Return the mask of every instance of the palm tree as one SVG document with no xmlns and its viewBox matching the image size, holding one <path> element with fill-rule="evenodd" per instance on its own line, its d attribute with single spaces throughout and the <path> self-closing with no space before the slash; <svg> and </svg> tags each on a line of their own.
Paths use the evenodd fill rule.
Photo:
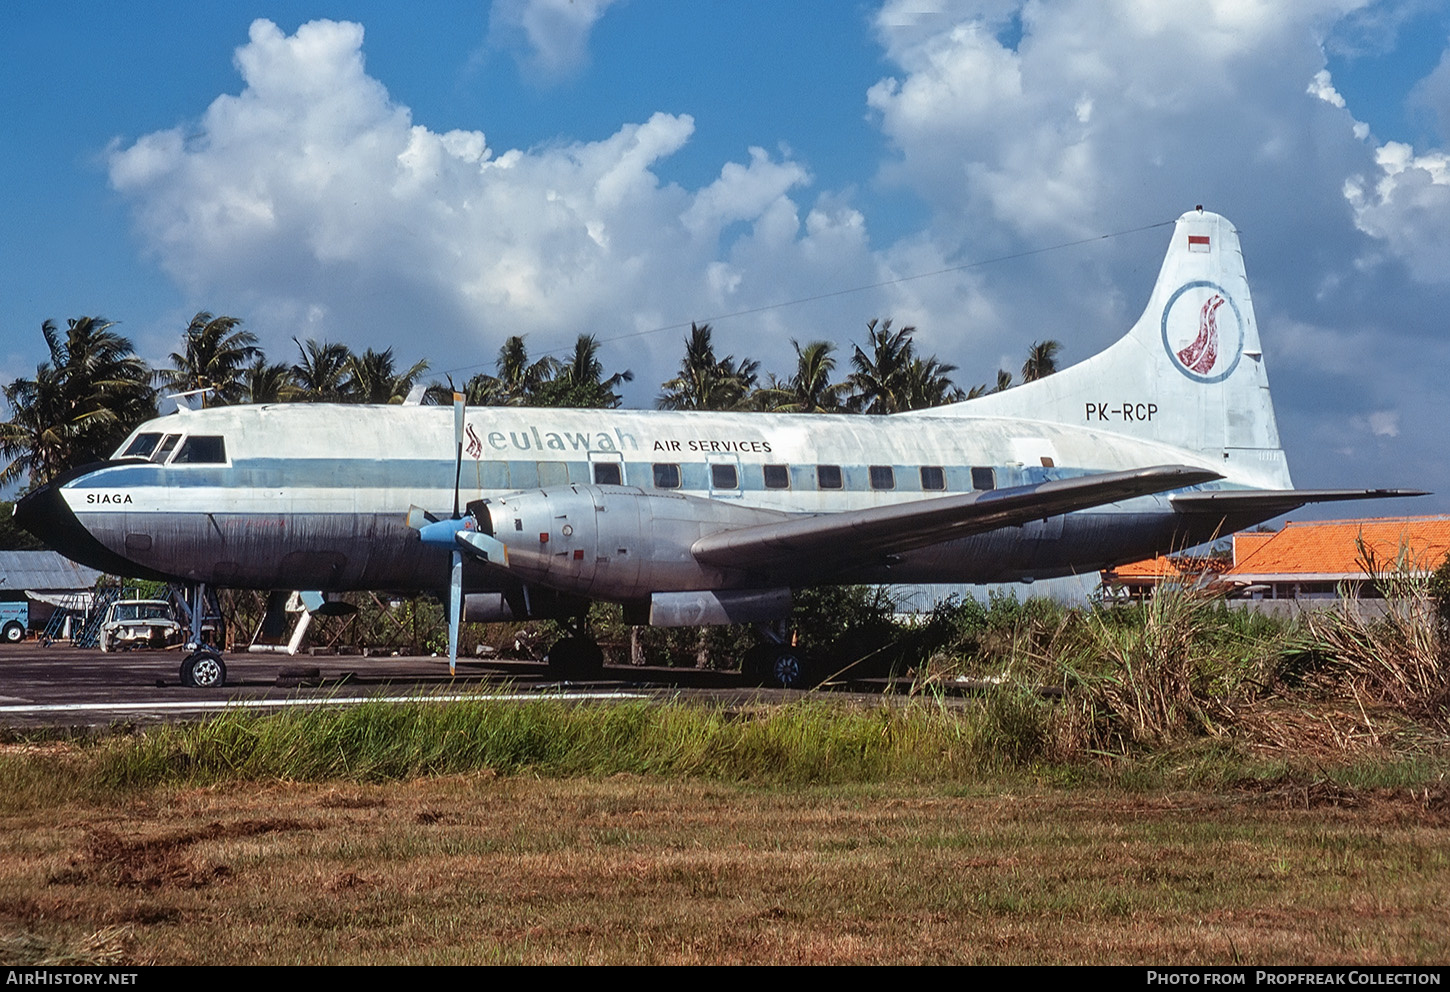
<svg viewBox="0 0 1450 992">
<path fill-rule="evenodd" d="M 1060 342 L 1050 339 L 1039 342 L 1034 342 L 1030 349 L 1021 371 L 1023 383 L 1031 382 L 1057 372 L 1057 357 L 1062 347 Z"/>
<path fill-rule="evenodd" d="M 1005 370 L 998 370 L 996 385 L 992 392 L 1001 392 L 1013 387 L 1013 378 L 1011 373 Z"/>
<path fill-rule="evenodd" d="M 26 474 L 32 484 L 46 482 L 64 470 L 107 457 L 138 423 L 155 415 L 155 392 L 151 385 L 152 370 L 135 355 L 130 341 L 111 330 L 113 323 L 102 318 L 83 317 L 70 320 L 63 338 L 53 320 L 41 324 L 51 360 L 39 364 L 35 379 L 17 379 L 3 390 L 13 418 L 0 426 L 0 455 L 11 460 L 0 474 L 0 485 L 14 483 Z"/>
<path fill-rule="evenodd" d="M 838 412 L 842 410 L 846 384 L 832 384 L 830 377 L 836 366 L 833 343 L 825 341 L 813 341 L 803 347 L 793 339 L 792 344 L 797 354 L 797 368 L 795 374 L 782 382 L 771 376 L 771 386 L 759 391 L 759 398 L 766 409 L 782 412 Z"/>
<path fill-rule="evenodd" d="M 905 404 L 908 370 L 914 358 L 914 342 L 910 339 L 916 328 L 908 325 L 892 333 L 892 319 L 881 321 L 874 319 L 867 323 L 869 355 L 858 345 L 853 345 L 852 365 L 854 370 L 846 379 L 853 393 L 848 403 L 853 411 L 877 414 L 886 414 L 909 408 Z"/>
<path fill-rule="evenodd" d="M 557 359 L 547 356 L 530 364 L 523 336 L 516 335 L 508 337 L 500 348 L 495 364 L 496 375 L 480 373 L 469 379 L 463 390 L 468 405 L 487 406 L 517 406 L 536 405 L 540 390 L 558 371 L 560 364 Z"/>
<path fill-rule="evenodd" d="M 678 410 L 737 410 L 747 406 L 758 378 L 759 362 L 742 358 L 737 365 L 733 354 L 717 360 L 712 343 L 712 329 L 709 324 L 696 325 L 692 322 L 689 337 L 686 342 L 686 353 L 677 376 L 663 384 L 663 393 L 658 401 L 659 408 Z"/>
<path fill-rule="evenodd" d="M 293 337 L 301 354 L 301 361 L 291 367 L 291 374 L 301 399 L 312 402 L 340 402 L 346 400 L 346 380 L 351 354 L 347 346 L 340 343 L 319 342 L 310 338 L 305 345 Z"/>
<path fill-rule="evenodd" d="M 27 476 L 31 485 L 42 484 L 65 470 L 71 458 L 69 441 L 73 430 L 67 415 L 61 375 L 48 363 L 41 363 L 34 380 L 18 378 L 4 388 L 5 401 L 12 412 L 12 420 L 0 425 L 0 456 L 10 460 L 0 476 L 0 485 L 9 485 Z"/>
<path fill-rule="evenodd" d="M 536 393 L 540 406 L 587 408 L 617 408 L 622 400 L 615 389 L 634 378 L 632 371 L 626 370 L 604 378 L 604 369 L 598 357 L 599 343 L 593 335 L 578 335 L 571 358 L 558 366 L 556 374 L 541 385 Z"/>
<path fill-rule="evenodd" d="M 949 373 L 956 370 L 956 366 L 941 362 L 934 356 L 925 359 L 913 358 L 904 375 L 903 408 L 908 410 L 923 409 L 960 401 L 966 398 L 966 394 L 951 382 Z"/>
<path fill-rule="evenodd" d="M 241 319 L 228 316 L 216 316 L 203 311 L 193 317 L 184 334 L 182 352 L 173 352 L 169 357 L 173 367 L 159 371 L 158 377 L 162 384 L 178 391 L 209 390 L 211 406 L 240 403 L 245 393 L 246 363 L 261 355 L 256 336 L 247 331 L 238 329 Z M 204 393 L 203 404 L 208 404 Z"/>
<path fill-rule="evenodd" d="M 344 395 L 349 401 L 370 404 L 402 403 L 416 381 L 428 367 L 427 360 L 421 360 L 402 373 L 396 370 L 391 347 L 380 353 L 369 348 L 361 356 L 354 354 L 349 356 L 346 367 L 348 377 L 344 387 Z"/>
<path fill-rule="evenodd" d="M 260 353 L 253 363 L 243 372 L 244 402 L 254 404 L 286 402 L 297 398 L 298 391 L 292 380 L 292 369 L 284 363 L 269 364 Z"/>
<path fill-rule="evenodd" d="M 967 395 L 952 383 L 948 374 L 956 370 L 956 366 L 942 362 L 934 356 L 923 358 L 917 355 L 912 337 L 916 329 L 909 325 L 893 332 L 890 318 L 881 321 L 873 320 L 867 323 L 870 353 L 855 345 L 851 363 L 855 370 L 847 379 L 854 393 L 847 402 L 851 410 L 875 414 L 886 414 L 935 406 L 964 399 Z"/>
</svg>

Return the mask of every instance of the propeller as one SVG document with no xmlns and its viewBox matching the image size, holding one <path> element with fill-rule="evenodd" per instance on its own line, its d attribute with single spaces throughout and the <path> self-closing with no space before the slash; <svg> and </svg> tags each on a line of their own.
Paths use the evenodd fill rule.
<svg viewBox="0 0 1450 992">
<path fill-rule="evenodd" d="M 450 675 L 455 675 L 462 600 L 462 583 L 463 551 L 456 537 L 470 527 L 471 521 L 462 517 L 459 507 L 462 457 L 464 440 L 464 397 L 462 393 L 453 391 L 455 439 L 455 479 L 452 518 L 440 520 L 420 507 L 410 505 L 406 520 L 409 527 L 417 530 L 423 543 L 450 548 L 451 560 L 448 603 L 449 619 L 449 663 Z"/>
<path fill-rule="evenodd" d="M 491 535 L 479 532 L 475 504 L 470 504 L 467 516 L 460 512 L 461 467 L 464 441 L 464 396 L 456 390 L 453 394 L 455 430 L 455 478 L 452 517 L 442 520 L 417 505 L 409 506 L 406 519 L 407 526 L 418 531 L 421 540 L 426 544 L 449 548 L 451 556 L 448 604 L 449 626 L 449 658 L 450 674 L 455 675 L 462 601 L 462 574 L 465 548 L 485 562 L 506 568 L 508 564 L 507 547 Z"/>
</svg>

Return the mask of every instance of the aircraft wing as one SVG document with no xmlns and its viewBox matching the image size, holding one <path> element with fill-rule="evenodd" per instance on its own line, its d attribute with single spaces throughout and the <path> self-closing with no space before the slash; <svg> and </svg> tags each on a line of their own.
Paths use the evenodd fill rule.
<svg viewBox="0 0 1450 992">
<path fill-rule="evenodd" d="M 713 566 L 754 569 L 785 565 L 818 564 L 917 549 L 941 542 L 1136 497 L 1168 491 L 1222 478 L 1214 471 L 1182 465 L 1167 465 L 1122 472 L 1098 474 L 1029 485 L 834 513 L 804 516 L 717 533 L 697 540 L 690 550 L 699 562 Z"/>
<path fill-rule="evenodd" d="M 1171 505 L 1180 513 L 1199 515 L 1218 515 L 1229 518 L 1248 513 L 1262 519 L 1289 512 L 1309 503 L 1402 497 L 1428 495 L 1425 491 L 1401 489 L 1305 489 L 1301 490 L 1229 490 L 1176 494 L 1170 497 Z"/>
</svg>

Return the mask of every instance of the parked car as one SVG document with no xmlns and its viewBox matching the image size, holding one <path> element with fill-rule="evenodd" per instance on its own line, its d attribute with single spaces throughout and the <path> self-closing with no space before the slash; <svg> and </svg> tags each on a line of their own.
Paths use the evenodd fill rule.
<svg viewBox="0 0 1450 992">
<path fill-rule="evenodd" d="M 182 643 L 186 631 L 176 617 L 171 604 L 162 600 L 124 600 L 111 603 L 101 626 L 98 641 L 101 651 L 112 651 L 138 647 L 164 648 Z"/>
</svg>

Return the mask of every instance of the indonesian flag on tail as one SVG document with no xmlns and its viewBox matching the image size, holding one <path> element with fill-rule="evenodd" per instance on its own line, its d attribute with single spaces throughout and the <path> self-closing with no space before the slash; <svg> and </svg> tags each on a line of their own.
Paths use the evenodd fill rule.
<svg viewBox="0 0 1450 992">
<path fill-rule="evenodd" d="M 1190 252 L 1210 252 L 1210 235 L 1198 235 L 1190 234 L 1188 237 L 1188 247 Z"/>
</svg>

